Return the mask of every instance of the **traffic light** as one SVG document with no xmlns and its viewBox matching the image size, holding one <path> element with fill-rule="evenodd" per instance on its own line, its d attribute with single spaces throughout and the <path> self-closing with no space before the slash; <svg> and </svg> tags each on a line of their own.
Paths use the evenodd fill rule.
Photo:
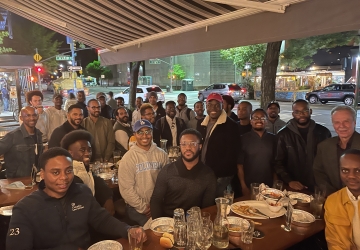
<svg viewBox="0 0 360 250">
<path fill-rule="evenodd" d="M 32 75 L 31 77 L 31 81 L 34 81 L 34 77 Z"/>
<path fill-rule="evenodd" d="M 43 69 L 40 67 L 36 67 L 36 72 L 41 73 L 43 72 Z"/>
</svg>

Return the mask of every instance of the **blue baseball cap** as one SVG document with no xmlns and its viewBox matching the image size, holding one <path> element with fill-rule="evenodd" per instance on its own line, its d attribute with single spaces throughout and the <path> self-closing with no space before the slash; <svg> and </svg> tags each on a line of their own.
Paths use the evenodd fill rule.
<svg viewBox="0 0 360 250">
<path fill-rule="evenodd" d="M 140 130 L 142 128 L 147 127 L 153 130 L 153 126 L 152 125 L 148 120 L 142 119 L 140 121 L 139 119 L 136 123 L 135 121 L 134 128 L 134 132 L 136 132 Z"/>
</svg>

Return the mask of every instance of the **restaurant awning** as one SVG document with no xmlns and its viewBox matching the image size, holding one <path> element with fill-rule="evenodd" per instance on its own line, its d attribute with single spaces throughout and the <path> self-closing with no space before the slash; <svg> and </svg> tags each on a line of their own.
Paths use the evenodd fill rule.
<svg viewBox="0 0 360 250">
<path fill-rule="evenodd" d="M 0 71 L 4 72 L 9 71 L 13 72 L 15 70 L 27 69 L 31 69 L 34 65 L 34 60 L 32 56 L 24 55 L 0 55 Z"/>
<path fill-rule="evenodd" d="M 125 0 L 94 1 L 84 0 L 75 1 L 71 0 L 1 0 L 0 6 L 10 11 L 95 48 L 103 49 L 100 54 L 102 65 L 108 65 L 174 55 L 192 53 L 266 42 L 360 29 L 360 21 L 357 11 L 360 7 L 360 0 L 272 0 L 268 1 L 226 0 L 159 1 L 141 0 L 137 1 Z"/>
</svg>

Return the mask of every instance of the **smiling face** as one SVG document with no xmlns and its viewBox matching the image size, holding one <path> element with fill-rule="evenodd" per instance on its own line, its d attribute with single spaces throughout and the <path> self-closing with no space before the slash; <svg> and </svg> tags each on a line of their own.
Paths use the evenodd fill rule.
<svg viewBox="0 0 360 250">
<path fill-rule="evenodd" d="M 237 114 L 239 119 L 242 120 L 246 120 L 250 118 L 251 112 L 252 112 L 251 107 L 249 104 L 245 103 L 244 104 L 243 102 L 238 105 Z"/>
<path fill-rule="evenodd" d="M 49 159 L 46 164 L 44 169 L 41 169 L 40 174 L 41 177 L 44 181 L 46 186 L 44 190 L 49 196 L 58 199 L 63 197 L 66 193 L 73 180 L 74 176 L 72 162 L 71 158 L 64 156 L 56 156 L 56 157 Z"/>
<path fill-rule="evenodd" d="M 34 95 L 29 102 L 31 105 L 31 106 L 35 107 L 42 106 L 42 100 L 40 96 L 38 96 Z"/>
<path fill-rule="evenodd" d="M 266 126 L 267 118 L 264 112 L 259 111 L 255 111 L 251 118 L 250 124 L 251 122 L 252 128 L 256 131 L 264 131 Z"/>
<path fill-rule="evenodd" d="M 185 161 L 190 162 L 194 161 L 197 157 L 198 159 L 202 146 L 199 140 L 196 135 L 190 134 L 184 134 L 180 139 L 180 147 L 182 159 Z M 195 146 L 190 144 L 193 142 L 197 143 L 197 145 Z"/>
<path fill-rule="evenodd" d="M 146 110 L 145 108 L 144 115 L 141 116 L 141 120 L 142 119 L 148 120 L 150 123 L 154 124 L 155 120 L 156 113 L 155 112 L 153 108 L 147 108 Z"/>
<path fill-rule="evenodd" d="M 68 152 L 72 155 L 73 159 L 74 160 L 78 161 L 83 162 L 85 166 L 89 166 L 92 155 L 92 148 L 90 142 L 85 140 L 80 140 L 70 145 Z"/>
<path fill-rule="evenodd" d="M 135 103 L 137 108 L 139 109 L 143 103 L 143 102 L 142 98 L 138 97 L 137 99 L 136 97 L 136 103 Z"/>
<path fill-rule="evenodd" d="M 301 102 L 293 104 L 292 109 L 292 115 L 297 124 L 298 127 L 304 127 L 308 126 L 309 123 L 311 118 L 312 110 L 310 109 L 308 104 L 303 102 Z"/>
<path fill-rule="evenodd" d="M 87 108 L 90 115 L 90 116 L 94 117 L 98 117 L 100 116 L 101 108 L 100 103 L 97 101 L 92 101 L 88 104 L 89 106 Z"/>
<path fill-rule="evenodd" d="M 63 98 L 61 96 L 57 96 L 57 97 L 53 99 L 54 106 L 58 108 L 58 107 L 62 108 L 61 107 L 63 103 Z"/>
<path fill-rule="evenodd" d="M 360 156 L 355 154 L 345 154 L 347 155 L 343 155 L 340 159 L 340 177 L 342 181 L 348 188 L 355 197 L 358 197 L 360 194 Z"/>
<path fill-rule="evenodd" d="M 179 106 L 184 106 L 186 103 L 187 99 L 186 95 L 180 94 L 179 93 L 177 100 Z"/>
<path fill-rule="evenodd" d="M 36 124 L 38 119 L 38 115 L 36 110 L 32 107 L 28 106 L 21 110 L 20 120 L 22 120 L 25 127 L 27 127 L 31 129 L 35 127 Z"/>
<path fill-rule="evenodd" d="M 76 127 L 78 127 L 81 123 L 83 119 L 83 110 L 79 108 L 73 108 L 69 113 L 68 111 L 67 118 L 70 124 Z"/>
<path fill-rule="evenodd" d="M 166 115 L 167 115 L 171 118 L 173 119 L 175 117 L 176 113 L 175 105 L 172 103 L 168 103 L 166 106 Z"/>
<path fill-rule="evenodd" d="M 332 123 L 336 133 L 337 133 L 340 138 L 342 138 L 349 139 L 353 134 L 355 130 L 356 122 L 353 118 L 352 114 L 349 111 L 345 110 L 339 110 L 334 112 L 331 118 L 332 119 Z"/>
<path fill-rule="evenodd" d="M 268 116 L 272 119 L 276 119 L 277 118 L 279 113 L 280 113 L 280 111 L 277 105 L 276 104 L 272 104 L 268 107 L 267 112 Z"/>
<path fill-rule="evenodd" d="M 202 103 L 196 103 L 194 109 L 195 112 L 197 116 L 202 117 L 204 114 L 204 104 Z"/>
<path fill-rule="evenodd" d="M 117 110 L 117 113 L 116 118 L 119 122 L 123 123 L 127 123 L 129 120 L 129 116 L 127 110 L 125 108 L 121 108 Z"/>
<path fill-rule="evenodd" d="M 212 120 L 217 120 L 220 115 L 221 115 L 222 111 L 222 103 L 216 100 L 212 100 L 208 102 L 207 102 L 206 106 L 208 115 L 209 115 Z"/>
<path fill-rule="evenodd" d="M 137 146 L 145 150 L 149 150 L 151 146 L 152 142 L 152 129 L 148 128 L 149 127 L 144 127 L 134 133 L 136 140 L 136 142 Z"/>
</svg>

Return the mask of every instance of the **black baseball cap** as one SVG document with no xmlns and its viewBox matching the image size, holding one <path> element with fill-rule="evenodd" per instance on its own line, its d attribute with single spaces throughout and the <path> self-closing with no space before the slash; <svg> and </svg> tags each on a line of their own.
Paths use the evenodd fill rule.
<svg viewBox="0 0 360 250">
<path fill-rule="evenodd" d="M 280 111 L 280 106 L 278 102 L 276 101 L 272 101 L 268 103 L 267 108 L 267 109 L 272 105 L 276 105 L 279 109 Z"/>
</svg>

